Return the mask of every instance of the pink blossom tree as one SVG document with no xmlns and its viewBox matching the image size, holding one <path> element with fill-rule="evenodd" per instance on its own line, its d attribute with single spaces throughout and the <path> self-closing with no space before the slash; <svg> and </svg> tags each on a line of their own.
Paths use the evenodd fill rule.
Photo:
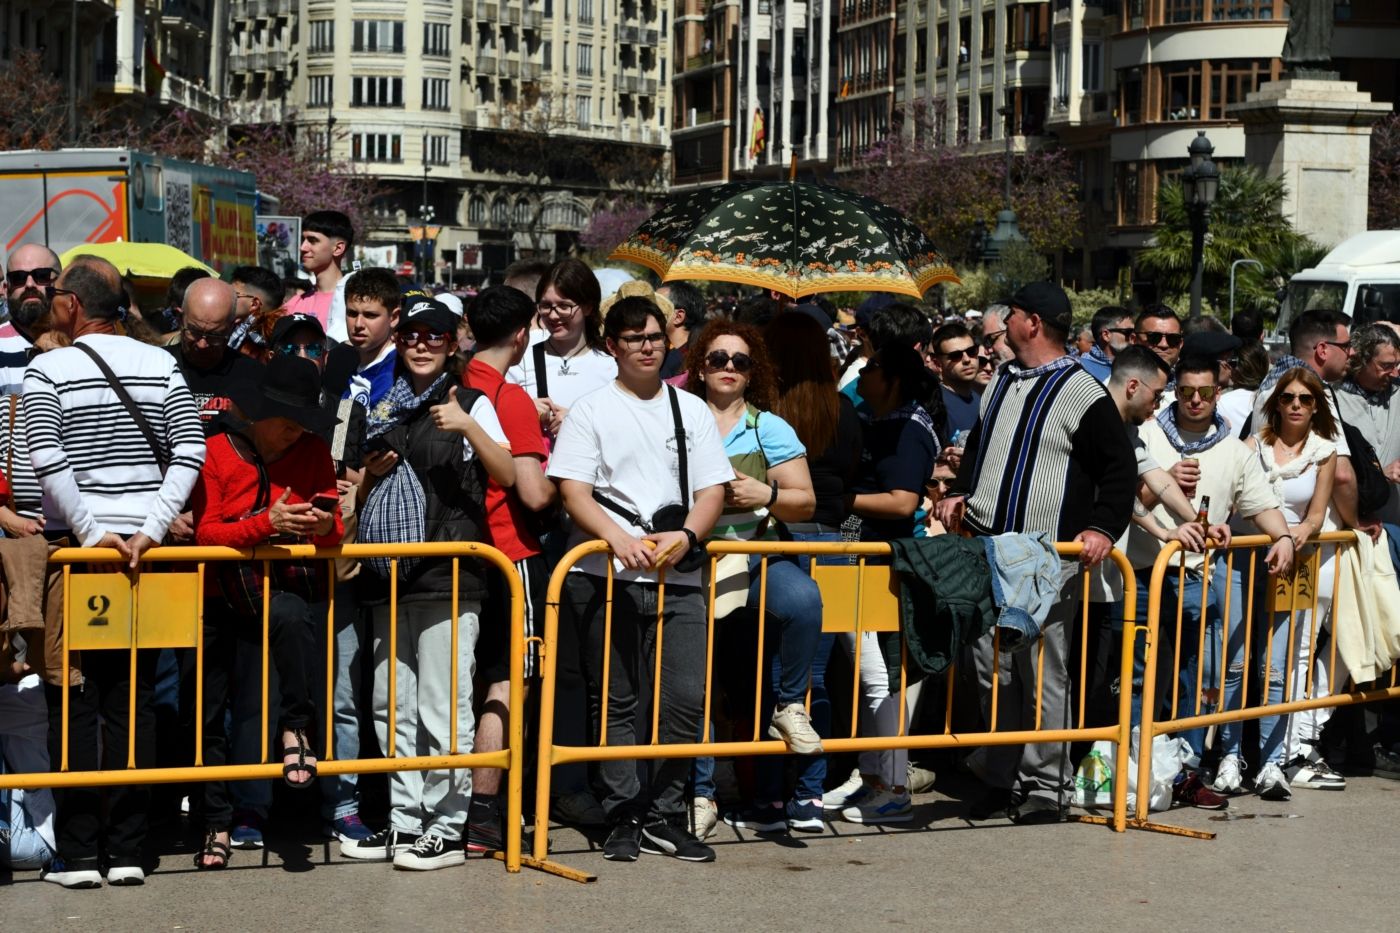
<svg viewBox="0 0 1400 933">
<path fill-rule="evenodd" d="M 605 257 L 626 240 L 653 213 L 653 207 L 645 204 L 621 204 L 596 212 L 579 234 L 579 244 L 599 257 Z"/>
</svg>

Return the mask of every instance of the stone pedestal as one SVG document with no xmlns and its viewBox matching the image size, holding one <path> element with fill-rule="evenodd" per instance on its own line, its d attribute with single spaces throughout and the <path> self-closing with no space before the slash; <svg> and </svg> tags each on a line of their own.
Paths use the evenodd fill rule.
<svg viewBox="0 0 1400 933">
<path fill-rule="evenodd" d="M 1359 92 L 1355 82 L 1299 77 L 1265 83 L 1244 102 L 1227 107 L 1227 116 L 1244 124 L 1246 162 L 1272 177 L 1283 177 L 1288 190 L 1283 210 L 1296 229 L 1326 246 L 1332 246 L 1350 236 L 1366 230 L 1371 124 L 1391 110 L 1390 104 L 1373 102 L 1369 93 Z"/>
</svg>

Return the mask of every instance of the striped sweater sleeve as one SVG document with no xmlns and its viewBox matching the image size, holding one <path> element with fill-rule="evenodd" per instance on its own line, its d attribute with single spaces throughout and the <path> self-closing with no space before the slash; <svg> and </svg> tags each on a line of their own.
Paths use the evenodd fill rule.
<svg viewBox="0 0 1400 933">
<path fill-rule="evenodd" d="M 168 470 L 151 506 L 151 513 L 140 530 L 155 542 L 165 537 L 170 525 L 181 512 L 189 498 L 204 462 L 206 454 L 206 441 L 195 402 L 179 369 L 172 369 L 163 404 L 163 423 L 166 434 L 165 441 L 169 456 Z"/>
<path fill-rule="evenodd" d="M 98 524 L 79 489 L 76 477 L 62 444 L 62 411 L 56 386 L 47 372 L 31 365 L 26 371 L 22 398 L 25 420 L 24 424 L 31 462 L 45 494 L 73 532 L 80 546 L 93 547 L 107 531 Z"/>
</svg>

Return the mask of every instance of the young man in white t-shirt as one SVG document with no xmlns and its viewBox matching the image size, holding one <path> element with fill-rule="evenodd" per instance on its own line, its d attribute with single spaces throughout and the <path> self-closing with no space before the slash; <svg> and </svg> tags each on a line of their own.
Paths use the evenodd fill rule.
<svg viewBox="0 0 1400 933">
<path fill-rule="evenodd" d="M 659 742 L 692 742 L 700 735 L 704 693 L 707 623 L 701 571 L 681 572 L 674 564 L 708 536 L 724 505 L 724 484 L 734 477 L 713 417 L 699 397 L 662 385 L 659 373 L 666 351 L 665 320 L 658 306 L 645 297 L 621 299 L 608 313 L 604 334 L 618 365 L 617 380 L 579 399 L 564 422 L 550 461 L 549 476 L 559 482 L 564 504 L 575 525 L 571 545 L 600 537 L 611 546 L 614 565 L 607 732 L 608 745 L 635 745 L 639 694 L 654 670 L 660 583 L 664 577 L 664 626 L 660 706 Z M 692 861 L 713 861 L 715 852 L 688 832 L 685 787 L 692 765 L 691 759 L 664 759 L 651 763 L 649 787 L 641 786 L 635 760 L 603 762 L 599 767 L 603 809 L 612 828 L 603 852 L 608 860 L 635 861 L 641 851 Z M 580 628 L 592 721 L 598 730 L 606 632 L 607 554 L 581 560 L 566 582 L 565 602 Z M 686 514 L 679 530 L 656 531 L 652 519 L 665 507 Z M 685 463 L 678 454 L 684 442 Z"/>
</svg>

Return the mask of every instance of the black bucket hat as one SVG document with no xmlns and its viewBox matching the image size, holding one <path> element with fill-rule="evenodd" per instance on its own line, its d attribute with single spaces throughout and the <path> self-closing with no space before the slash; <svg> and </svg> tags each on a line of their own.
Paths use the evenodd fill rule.
<svg viewBox="0 0 1400 933">
<path fill-rule="evenodd" d="M 321 374 L 313 363 L 301 357 L 277 354 L 262 369 L 260 381 L 239 381 L 229 388 L 230 397 L 250 422 L 276 417 L 288 418 L 315 434 L 327 431 L 340 420 L 321 407 Z"/>
</svg>

